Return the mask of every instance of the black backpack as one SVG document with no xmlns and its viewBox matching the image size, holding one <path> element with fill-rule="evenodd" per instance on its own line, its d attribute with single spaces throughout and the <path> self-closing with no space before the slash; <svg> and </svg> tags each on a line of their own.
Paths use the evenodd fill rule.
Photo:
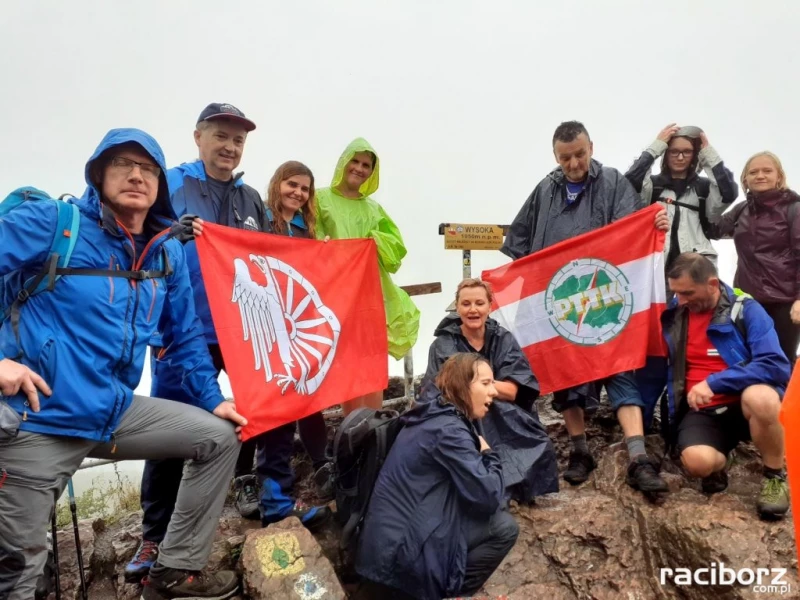
<svg viewBox="0 0 800 600">
<path fill-rule="evenodd" d="M 393 410 L 360 408 L 346 417 L 335 434 L 333 445 L 333 463 L 335 483 L 335 497 L 337 518 L 343 529 L 341 543 L 342 548 L 353 550 L 361 531 L 362 526 L 377 477 L 402 426 L 398 412 Z"/>
</svg>

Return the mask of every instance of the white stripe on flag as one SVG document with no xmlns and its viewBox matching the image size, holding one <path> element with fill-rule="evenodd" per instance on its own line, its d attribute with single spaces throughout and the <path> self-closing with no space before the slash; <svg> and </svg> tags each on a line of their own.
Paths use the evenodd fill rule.
<svg viewBox="0 0 800 600">
<path fill-rule="evenodd" d="M 550 322 L 545 307 L 545 290 L 497 309 L 489 315 L 511 332 L 522 348 L 557 337 L 559 335 Z M 666 304 L 663 253 L 658 252 L 617 266 L 634 288 L 633 296 L 634 300 L 632 315 L 649 309 L 652 303 Z"/>
</svg>

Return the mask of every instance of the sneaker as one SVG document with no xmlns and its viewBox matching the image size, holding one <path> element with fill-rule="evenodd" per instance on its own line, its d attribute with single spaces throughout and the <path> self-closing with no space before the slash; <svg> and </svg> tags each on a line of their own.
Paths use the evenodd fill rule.
<svg viewBox="0 0 800 600">
<path fill-rule="evenodd" d="M 270 524 L 293 516 L 298 518 L 306 528 L 313 531 L 325 523 L 331 517 L 332 513 L 330 509 L 326 506 L 312 507 L 299 500 L 296 500 L 290 512 L 276 519 L 269 519 L 262 516 L 262 526 L 266 527 Z"/>
<path fill-rule="evenodd" d="M 258 519 L 260 515 L 259 508 L 258 485 L 255 475 L 246 475 L 234 478 L 235 500 L 235 505 L 239 512 L 242 518 L 253 520 Z"/>
<path fill-rule="evenodd" d="M 326 463 L 316 471 L 313 477 L 318 498 L 323 502 L 328 502 L 334 499 L 334 485 L 333 466 L 331 462 Z"/>
<path fill-rule="evenodd" d="M 563 476 L 566 481 L 572 485 L 578 485 L 585 482 L 588 479 L 589 475 L 597 466 L 595 461 L 591 455 L 587 453 L 572 451 L 569 457 L 568 467 Z"/>
<path fill-rule="evenodd" d="M 766 520 L 773 520 L 782 519 L 788 510 L 790 505 L 789 487 L 785 478 L 771 478 L 765 477 L 762 482 L 762 488 L 757 503 L 757 511 L 761 519 Z"/>
<path fill-rule="evenodd" d="M 155 563 L 158 557 L 158 544 L 144 539 L 139 546 L 135 554 L 124 570 L 124 577 L 126 582 L 138 584 L 149 573 L 150 569 Z"/>
<path fill-rule="evenodd" d="M 728 474 L 726 469 L 721 469 L 723 470 L 714 473 L 702 479 L 701 484 L 703 493 L 712 494 L 723 492 L 728 486 Z"/>
<path fill-rule="evenodd" d="M 632 460 L 628 468 L 627 477 L 627 483 L 633 488 L 646 493 L 654 493 L 667 492 L 669 489 L 667 482 L 659 476 L 659 464 L 657 460 L 647 455 L 639 455 Z"/>
<path fill-rule="evenodd" d="M 155 575 L 151 572 L 143 588 L 140 600 L 162 600 L 183 598 L 217 600 L 224 600 L 236 595 L 239 591 L 239 585 L 237 575 L 232 571 L 221 571 L 211 574 L 198 571 L 185 571 L 167 568 L 163 569 L 159 568 L 160 573 Z"/>
</svg>

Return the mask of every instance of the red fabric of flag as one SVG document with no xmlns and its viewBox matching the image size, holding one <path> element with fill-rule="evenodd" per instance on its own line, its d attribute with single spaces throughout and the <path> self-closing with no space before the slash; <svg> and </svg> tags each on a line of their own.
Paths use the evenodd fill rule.
<svg viewBox="0 0 800 600">
<path fill-rule="evenodd" d="M 664 232 L 657 231 L 654 226 L 655 215 L 663 208 L 653 205 L 600 229 L 567 240 L 498 268 L 483 272 L 482 278 L 491 284 L 494 292 L 492 317 L 513 334 L 528 358 L 543 393 L 564 389 L 643 366 L 647 355 L 666 356 L 659 318 L 665 307 L 666 294 L 663 261 Z"/>
<path fill-rule="evenodd" d="M 388 350 L 385 314 L 374 241 L 368 239 L 320 241 L 247 231 L 205 223 L 203 233 L 196 241 L 204 281 L 215 328 L 238 410 L 249 421 L 242 434 L 243 440 L 328 407 L 386 387 L 388 383 Z"/>
</svg>

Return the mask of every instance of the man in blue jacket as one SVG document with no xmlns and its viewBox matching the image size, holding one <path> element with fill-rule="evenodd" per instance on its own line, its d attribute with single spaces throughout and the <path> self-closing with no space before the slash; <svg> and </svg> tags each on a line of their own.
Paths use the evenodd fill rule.
<svg viewBox="0 0 800 600">
<path fill-rule="evenodd" d="M 234 572 L 200 573 L 207 561 L 239 449 L 235 426 L 246 424 L 231 402 L 224 401 L 194 307 L 185 254 L 180 243 L 169 237 L 174 214 L 169 203 L 163 153 L 154 139 L 138 129 L 119 129 L 108 132 L 86 165 L 85 175 L 88 188 L 76 203 L 79 226 L 69 265 L 50 288 L 30 297 L 18 307 L 17 319 L 5 318 L 0 329 L 0 411 L 17 419 L 14 427 L 5 426 L 0 434 L 0 593 L 0 597 L 16 600 L 30 599 L 47 556 L 46 533 L 55 501 L 84 458 L 151 459 L 174 457 L 188 459 L 176 511 L 161 546 L 160 558 L 150 571 L 143 598 L 231 597 L 239 588 Z M 57 201 L 26 201 L 0 218 L 0 276 L 21 273 L 23 281 L 45 271 L 54 238 L 77 230 L 61 229 Z M 177 346 L 172 361 L 181 367 L 190 405 L 133 394 L 141 375 L 147 345 L 159 322 Z"/>
<path fill-rule="evenodd" d="M 267 227 L 264 205 L 257 191 L 243 182 L 241 173 L 234 173 L 240 162 L 248 134 L 257 126 L 232 104 L 211 103 L 199 114 L 193 137 L 199 151 L 199 159 L 173 168 L 166 172 L 172 209 L 187 227 L 196 216 L 204 221 L 252 231 L 265 231 Z M 133 582 L 141 580 L 158 556 L 158 546 L 164 538 L 178 497 L 184 461 L 178 459 L 146 461 L 141 484 L 141 503 L 143 511 L 143 541 L 125 570 L 126 580 Z M 182 402 L 189 401 L 182 383 L 185 373 L 173 363 L 172 354 L 179 349 L 177 341 L 159 333 L 151 341 L 152 395 Z M 203 281 L 195 242 L 189 235 L 184 248 L 196 309 L 217 376 L 224 366 Z M 255 453 L 255 441 L 243 444 L 235 470 L 236 504 L 243 517 L 258 518 L 258 485 L 252 473 Z"/>
<path fill-rule="evenodd" d="M 784 433 L 779 418 L 781 400 L 790 377 L 790 364 L 780 346 L 773 322 L 762 307 L 749 296 L 733 290 L 719 281 L 714 263 L 699 253 L 683 253 L 676 258 L 668 271 L 669 287 L 676 296 L 662 316 L 663 331 L 670 353 L 669 393 L 671 436 L 685 468 L 691 475 L 702 478 L 702 488 L 707 494 L 723 491 L 729 485 L 726 470 L 727 455 L 742 441 L 752 439 L 762 456 L 764 477 L 757 505 L 758 514 L 765 519 L 783 518 L 789 507 L 789 493 L 784 470 Z"/>
</svg>

